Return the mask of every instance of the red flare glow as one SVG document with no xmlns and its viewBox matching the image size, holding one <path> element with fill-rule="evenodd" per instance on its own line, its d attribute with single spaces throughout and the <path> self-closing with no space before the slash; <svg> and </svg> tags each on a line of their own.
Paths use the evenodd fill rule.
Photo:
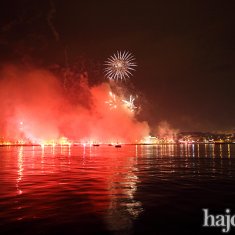
<svg viewBox="0 0 235 235">
<path fill-rule="evenodd" d="M 111 90 L 109 83 L 103 83 L 100 85 L 89 87 L 86 77 L 81 80 L 73 100 L 66 93 L 59 79 L 49 71 L 36 69 L 23 69 L 16 66 L 6 66 L 0 72 L 0 101 L 1 99 L 0 135 L 2 143 L 10 142 L 35 143 L 43 144 L 48 143 L 53 144 L 57 143 L 68 144 L 76 141 L 80 143 L 95 142 L 107 143 L 116 142 L 134 143 L 149 134 L 149 128 L 147 122 L 139 122 L 135 117 L 133 113 L 123 107 L 111 110 L 106 102 L 109 98 Z"/>
</svg>

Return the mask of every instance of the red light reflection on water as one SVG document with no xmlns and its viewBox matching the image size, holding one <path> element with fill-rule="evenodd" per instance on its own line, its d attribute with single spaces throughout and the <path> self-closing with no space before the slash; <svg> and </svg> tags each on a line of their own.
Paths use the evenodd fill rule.
<svg viewBox="0 0 235 235">
<path fill-rule="evenodd" d="M 17 206 L 10 209 L 11 213 L 15 214 L 15 220 L 28 220 L 38 218 L 50 218 L 56 215 L 66 220 L 73 218 L 78 218 L 82 215 L 97 214 L 103 215 L 107 227 L 112 230 L 130 227 L 133 219 L 137 218 L 143 209 L 142 208 L 141 202 L 135 200 L 135 193 L 138 186 L 139 178 L 135 173 L 136 169 L 135 167 L 137 159 L 135 153 L 138 147 L 132 146 L 127 146 L 117 149 L 112 146 L 93 147 L 93 146 L 74 147 L 68 146 L 44 146 L 22 147 L 4 147 L 8 148 L 4 155 L 5 159 L 3 168 L 7 173 L 1 177 L 4 182 L 3 191 L 9 196 L 15 198 Z"/>
<path fill-rule="evenodd" d="M 91 145 L 77 146 L 24 146 L 18 147 L 10 146 L 0 147 L 0 175 L 1 195 L 0 206 L 5 209 L 0 210 L 0 216 L 8 229 L 12 227 L 10 225 L 16 221 L 20 223 L 30 222 L 30 230 L 38 229 L 42 232 L 48 231 L 46 226 L 59 226 L 63 224 L 70 224 L 65 228 L 77 228 L 79 234 L 83 225 L 87 229 L 86 225 L 102 224 L 108 231 L 127 231 L 133 227 L 133 223 L 143 210 L 148 210 L 147 203 L 152 195 L 145 192 L 156 186 L 155 197 L 159 204 L 165 203 L 165 197 L 169 196 L 169 184 L 174 187 L 171 183 L 166 183 L 163 188 L 160 182 L 174 182 L 178 179 L 180 183 L 185 181 L 188 186 L 188 176 L 192 176 L 202 180 L 204 176 L 219 177 L 223 174 L 227 176 L 232 176 L 234 172 L 232 166 L 235 151 L 233 145 L 216 145 L 212 144 L 206 145 L 191 144 L 185 145 L 170 145 L 141 146 L 137 145 L 124 145 L 120 148 L 104 145 L 97 147 Z M 223 161 L 224 168 L 219 167 Z M 33 222 L 40 219 L 40 223 Z"/>
</svg>

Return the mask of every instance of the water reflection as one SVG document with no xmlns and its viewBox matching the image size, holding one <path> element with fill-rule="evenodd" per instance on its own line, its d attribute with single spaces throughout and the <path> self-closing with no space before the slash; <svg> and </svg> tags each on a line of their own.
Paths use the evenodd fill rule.
<svg viewBox="0 0 235 235">
<path fill-rule="evenodd" d="M 228 154 L 228 158 L 232 157 L 231 156 L 231 144 L 228 144 L 227 147 Z"/>
<path fill-rule="evenodd" d="M 60 223 L 94 223 L 88 219 L 92 215 L 97 214 L 104 224 L 106 230 L 114 232 L 132 231 L 136 220 L 142 216 L 146 210 L 146 203 L 143 199 L 147 197 L 154 197 L 154 205 L 161 204 L 161 198 L 165 198 L 170 190 L 176 190 L 175 185 L 168 188 L 161 188 L 162 182 L 175 182 L 183 188 L 192 186 L 195 179 L 220 179 L 220 177 L 234 177 L 233 163 L 235 151 L 235 145 L 229 144 L 180 144 L 176 144 L 147 146 L 139 145 L 126 145 L 119 149 L 109 146 L 94 147 L 89 145 L 79 146 L 51 146 L 29 147 L 7 147 L 0 148 L 0 161 L 1 169 L 0 174 L 1 194 L 1 203 L 8 203 L 8 209 L 0 211 L 0 217 L 7 218 L 7 221 L 13 221 L 21 218 L 21 221 L 30 221 L 38 218 Z M 153 188 L 158 188 L 154 194 L 148 193 Z M 53 221 L 53 216 L 58 219 Z M 143 193 L 144 197 L 140 197 Z"/>
<path fill-rule="evenodd" d="M 141 202 L 135 199 L 135 192 L 137 191 L 139 180 L 138 176 L 134 173 L 138 171 L 136 161 L 138 162 L 138 159 L 131 158 L 126 161 L 124 165 L 119 165 L 118 168 L 123 170 L 113 173 L 109 182 L 108 189 L 110 193 L 110 201 L 109 206 L 107 211 L 106 222 L 107 226 L 110 231 L 129 230 L 133 227 L 133 220 L 137 218 L 143 210 Z M 138 157 L 138 148 L 136 145 L 135 151 L 136 155 L 134 156 Z"/>
<path fill-rule="evenodd" d="M 20 185 L 23 175 L 24 168 L 23 167 L 24 162 L 23 161 L 23 146 L 21 146 L 20 148 L 19 146 L 18 153 L 18 176 L 16 182 L 17 195 L 18 194 L 20 195 L 24 192 L 21 189 Z"/>
</svg>

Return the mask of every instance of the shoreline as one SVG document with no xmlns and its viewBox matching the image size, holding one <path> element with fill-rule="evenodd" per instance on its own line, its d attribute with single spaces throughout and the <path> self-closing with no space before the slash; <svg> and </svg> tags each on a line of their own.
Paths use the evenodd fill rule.
<svg viewBox="0 0 235 235">
<path fill-rule="evenodd" d="M 235 144 L 235 142 L 218 143 L 218 142 L 207 143 L 201 142 L 196 142 L 192 143 L 129 143 L 119 144 L 123 146 L 128 145 L 132 145 L 149 146 L 167 145 L 192 145 L 196 144 L 211 145 L 211 144 L 218 145 Z M 40 147 L 44 146 L 49 147 L 56 147 L 60 146 L 61 147 L 66 146 L 71 147 L 80 146 L 84 146 L 82 143 L 80 144 L 54 144 L 56 145 L 48 144 L 43 144 L 45 145 L 37 144 L 0 144 L 0 147 L 8 147 L 6 146 L 13 147 L 22 147 L 20 146 L 27 147 L 35 147 L 39 146 Z M 93 146 L 91 143 L 92 148 L 93 147 L 106 146 L 114 147 L 116 145 L 112 145 L 105 143 L 103 144 L 99 144 L 99 146 Z M 85 144 L 88 146 L 91 144 L 89 144 Z"/>
</svg>

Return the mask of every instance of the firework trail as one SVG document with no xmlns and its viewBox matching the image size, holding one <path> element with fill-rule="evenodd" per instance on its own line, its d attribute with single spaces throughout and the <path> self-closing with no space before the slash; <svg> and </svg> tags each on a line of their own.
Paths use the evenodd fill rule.
<svg viewBox="0 0 235 235">
<path fill-rule="evenodd" d="M 53 23 L 53 19 L 56 12 L 55 6 L 53 1 L 52 0 L 48 3 L 50 3 L 50 9 L 48 13 L 47 18 L 48 25 L 50 28 L 57 42 L 58 41 L 60 40 L 60 36 L 55 27 Z"/>
</svg>

